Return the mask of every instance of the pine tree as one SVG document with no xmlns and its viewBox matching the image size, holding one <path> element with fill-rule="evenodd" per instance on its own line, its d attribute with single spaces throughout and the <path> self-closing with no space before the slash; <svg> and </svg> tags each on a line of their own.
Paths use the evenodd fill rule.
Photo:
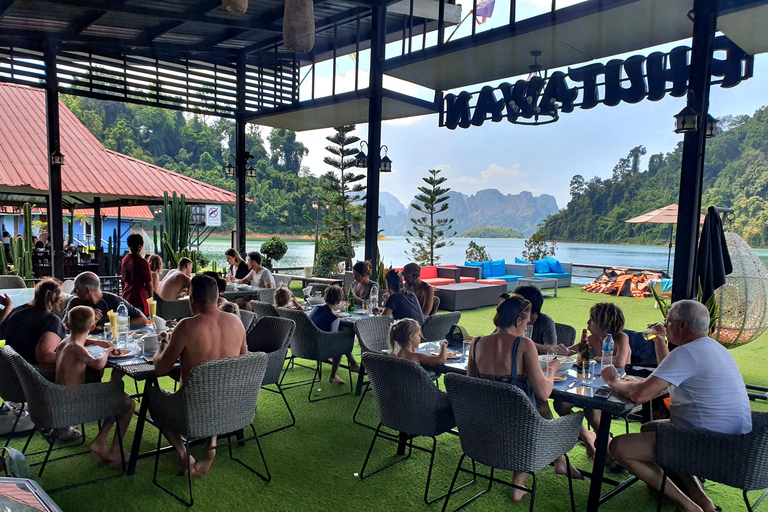
<svg viewBox="0 0 768 512">
<path fill-rule="evenodd" d="M 337 134 L 325 138 L 332 144 L 325 148 L 335 156 L 325 156 L 324 162 L 335 169 L 326 173 L 323 186 L 330 198 L 331 208 L 326 218 L 329 228 L 329 232 L 326 236 L 332 239 L 338 239 L 338 243 L 342 244 L 346 255 L 345 263 L 348 271 L 352 265 L 353 247 L 352 243 L 363 238 L 362 228 L 358 234 L 353 231 L 355 224 L 359 227 L 364 220 L 364 208 L 360 203 L 365 197 L 359 194 L 365 191 L 365 186 L 360 181 L 364 178 L 364 174 L 357 174 L 347 170 L 353 168 L 356 160 L 352 157 L 360 151 L 352 146 L 360 140 L 357 136 L 348 135 L 356 129 L 354 124 L 334 128 Z"/>
<path fill-rule="evenodd" d="M 423 214 L 421 217 L 410 219 L 413 224 L 412 228 L 408 230 L 406 239 L 413 247 L 407 255 L 421 265 L 434 265 L 439 262 L 440 258 L 434 251 L 454 244 L 446 239 L 455 235 L 455 231 L 451 233 L 453 218 L 437 218 L 438 215 L 448 210 L 449 206 L 447 193 L 451 189 L 440 187 L 448 178 L 438 176 L 441 171 L 437 169 L 428 170 L 430 176 L 422 179 L 427 185 L 417 188 L 422 193 L 415 196 L 416 202 L 411 205 L 414 209 Z"/>
</svg>

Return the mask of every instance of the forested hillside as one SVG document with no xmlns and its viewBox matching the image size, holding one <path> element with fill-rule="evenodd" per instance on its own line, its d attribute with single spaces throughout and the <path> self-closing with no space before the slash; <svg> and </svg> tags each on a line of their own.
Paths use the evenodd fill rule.
<svg viewBox="0 0 768 512">
<path fill-rule="evenodd" d="M 115 102 L 102 101 L 72 96 L 62 96 L 63 101 L 105 147 L 177 172 L 227 190 L 235 191 L 235 180 L 224 176 L 223 168 L 229 156 L 229 147 L 234 148 L 234 121 L 225 119 L 211 120 L 203 117 L 160 108 Z M 274 233 L 302 233 L 315 226 L 303 219 L 305 214 L 315 215 L 311 205 L 312 200 L 322 195 L 320 180 L 300 165 L 308 150 L 296 139 L 294 131 L 272 130 L 267 135 L 268 151 L 262 134 L 251 125 L 247 134 L 246 147 L 255 157 L 252 162 L 257 170 L 257 178 L 247 178 L 247 197 L 255 201 L 247 205 L 247 225 L 251 231 Z M 234 207 L 225 207 L 221 231 L 228 232 L 234 226 Z"/>
<path fill-rule="evenodd" d="M 603 242 L 666 243 L 670 229 L 665 225 L 627 224 L 625 220 L 677 202 L 682 151 L 682 142 L 668 154 L 655 154 L 648 157 L 646 170 L 640 170 L 646 151 L 642 146 L 635 147 L 614 167 L 611 179 L 592 178 L 588 181 L 576 174 L 571 181 L 571 200 L 563 210 L 547 218 L 539 232 L 547 239 L 558 241 Z M 735 208 L 735 222 L 730 226 L 752 246 L 768 246 L 768 108 L 763 108 L 751 116 L 727 117 L 720 120 L 720 134 L 708 140 L 705 164 L 703 209 L 710 205 Z"/>
</svg>

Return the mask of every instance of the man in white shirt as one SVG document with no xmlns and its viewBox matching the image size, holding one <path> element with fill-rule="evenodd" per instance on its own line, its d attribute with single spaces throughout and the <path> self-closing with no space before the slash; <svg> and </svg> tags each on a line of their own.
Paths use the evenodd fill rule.
<svg viewBox="0 0 768 512">
<path fill-rule="evenodd" d="M 707 335 L 710 317 L 706 307 L 697 301 L 683 300 L 675 303 L 668 313 L 665 328 L 659 328 L 660 335 L 666 337 L 678 347 L 670 353 L 666 346 L 657 347 L 658 367 L 649 378 L 641 382 L 624 382 L 618 379 L 615 368 L 607 367 L 600 373 L 610 388 L 638 403 L 646 402 L 668 387 L 671 401 L 669 422 L 685 427 L 710 430 L 721 433 L 736 434 L 749 433 L 752 429 L 750 405 L 743 379 L 735 360 L 725 348 Z M 610 445 L 611 453 L 624 467 L 655 489 L 660 489 L 663 472 L 655 461 L 656 435 L 657 422 L 651 422 L 641 427 L 641 433 L 618 436 Z M 669 479 L 665 485 L 665 493 L 676 505 L 678 510 L 701 512 L 711 512 L 718 509 L 705 493 L 698 480 L 690 475 L 676 473 L 685 488 L 684 492 Z"/>
<path fill-rule="evenodd" d="M 248 254 L 249 261 L 248 264 L 250 271 L 240 282 L 244 284 L 250 284 L 255 287 L 262 288 L 275 288 L 275 281 L 269 269 L 262 266 L 263 258 L 259 252 L 254 251 Z"/>
</svg>

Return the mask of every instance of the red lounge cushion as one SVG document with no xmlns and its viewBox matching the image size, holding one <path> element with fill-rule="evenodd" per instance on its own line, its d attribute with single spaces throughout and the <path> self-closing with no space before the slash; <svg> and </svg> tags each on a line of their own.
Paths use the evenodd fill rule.
<svg viewBox="0 0 768 512">
<path fill-rule="evenodd" d="M 444 278 L 440 278 L 424 279 L 422 278 L 423 281 L 433 286 L 440 286 L 452 284 L 456 284 L 456 281 L 452 279 Z"/>
<path fill-rule="evenodd" d="M 422 280 L 426 280 L 436 278 L 438 278 L 437 267 L 433 266 L 426 266 L 421 268 L 420 277 Z"/>
<path fill-rule="evenodd" d="M 440 267 L 449 268 L 457 268 L 457 265 L 440 265 Z"/>
<path fill-rule="evenodd" d="M 500 285 L 498 284 L 506 285 L 506 281 L 505 280 L 495 279 L 481 279 L 476 281 L 477 284 L 481 284 Z"/>
<path fill-rule="evenodd" d="M 460 278 L 460 282 L 463 283 L 467 282 L 472 283 L 476 282 L 476 278 L 467 276 L 461 276 Z"/>
</svg>

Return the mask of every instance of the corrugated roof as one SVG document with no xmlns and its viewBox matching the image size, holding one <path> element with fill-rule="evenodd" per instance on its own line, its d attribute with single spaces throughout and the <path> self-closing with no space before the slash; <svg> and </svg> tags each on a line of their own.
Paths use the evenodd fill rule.
<svg viewBox="0 0 768 512">
<path fill-rule="evenodd" d="M 183 193 L 189 203 L 217 203 L 232 204 L 236 201 L 233 193 L 107 149 L 98 141 L 64 104 L 60 102 L 60 127 L 61 151 L 65 156 L 65 164 L 62 168 L 62 189 L 65 196 L 73 196 L 88 201 L 98 196 L 104 201 L 119 199 L 156 199 L 163 196 L 163 191 Z M 48 178 L 45 98 L 43 90 L 8 84 L 0 84 L 0 191 L 15 193 L 48 191 Z"/>
<path fill-rule="evenodd" d="M 121 212 L 122 219 L 153 219 L 154 215 L 148 206 L 123 206 Z M 118 215 L 118 208 L 114 207 L 112 208 L 105 208 L 101 209 L 101 215 L 115 219 Z M 0 214 L 9 215 L 20 215 L 20 211 L 11 206 L 0 206 Z M 76 208 L 76 212 L 92 217 L 94 213 L 94 209 L 82 208 L 84 209 Z M 45 214 L 46 210 L 43 208 L 32 208 L 32 214 Z M 65 218 L 69 215 L 69 210 L 63 210 Z"/>
</svg>

